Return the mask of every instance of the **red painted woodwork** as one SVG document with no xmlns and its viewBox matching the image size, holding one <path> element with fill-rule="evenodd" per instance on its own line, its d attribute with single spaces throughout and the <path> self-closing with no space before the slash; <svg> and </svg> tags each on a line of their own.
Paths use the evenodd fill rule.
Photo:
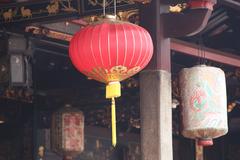
<svg viewBox="0 0 240 160">
<path fill-rule="evenodd" d="M 216 4 L 214 2 L 207 0 L 190 0 L 192 1 L 188 1 L 190 2 L 188 3 L 191 9 L 206 9 L 206 8 L 210 10 L 213 10 L 213 6 Z"/>
</svg>

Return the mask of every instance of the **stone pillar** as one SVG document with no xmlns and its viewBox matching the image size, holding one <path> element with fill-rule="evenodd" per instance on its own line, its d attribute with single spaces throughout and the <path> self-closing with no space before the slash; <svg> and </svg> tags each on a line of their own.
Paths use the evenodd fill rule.
<svg viewBox="0 0 240 160">
<path fill-rule="evenodd" d="M 140 73 L 140 99 L 141 121 L 141 142 L 142 160 L 173 160 L 172 149 L 172 113 L 171 102 L 172 104 L 171 95 L 171 75 L 168 71 L 160 70 L 146 70 Z"/>
</svg>

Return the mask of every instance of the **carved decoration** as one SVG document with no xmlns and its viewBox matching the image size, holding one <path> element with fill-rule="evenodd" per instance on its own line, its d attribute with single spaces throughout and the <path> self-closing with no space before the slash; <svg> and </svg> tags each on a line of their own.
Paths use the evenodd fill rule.
<svg viewBox="0 0 240 160">
<path fill-rule="evenodd" d="M 29 32 L 33 34 L 42 35 L 44 35 L 51 38 L 63 40 L 68 41 L 70 41 L 72 37 L 72 35 L 55 31 L 51 30 L 47 28 L 40 27 L 34 26 L 28 26 L 25 28 L 25 32 Z M 124 21 L 128 21 L 132 23 L 139 24 L 139 10 L 132 10 L 128 11 L 124 11 L 118 12 L 118 17 L 119 19 Z M 76 20 L 71 21 L 78 24 L 85 26 L 97 21 L 101 18 L 101 16 L 97 16 L 95 15 L 93 16 L 89 16 L 82 19 Z"/>
<path fill-rule="evenodd" d="M 118 16 L 120 20 L 124 21 L 128 21 L 135 24 L 139 24 L 140 19 L 139 16 L 139 10 L 132 10 L 128 11 L 124 11 L 118 12 Z"/>
<path fill-rule="evenodd" d="M 117 3 L 122 3 L 122 2 L 130 4 L 137 3 L 135 2 L 139 3 L 146 4 L 151 2 L 151 0 L 117 0 Z M 103 7 L 103 0 L 88 0 L 88 1 L 91 5 L 95 6 L 99 5 L 99 6 Z M 114 0 L 106 0 L 106 2 L 105 6 L 107 7 L 112 4 L 113 4 Z"/>
<path fill-rule="evenodd" d="M 169 11 L 175 13 L 179 13 L 183 11 L 189 7 L 187 3 L 183 3 L 181 4 L 177 4 L 173 6 L 169 6 Z"/>
<path fill-rule="evenodd" d="M 136 10 L 122 11 L 118 12 L 117 15 L 118 19 L 124 21 L 128 21 L 135 24 L 139 24 L 139 11 L 137 8 Z M 94 15 L 92 16 L 88 16 L 84 18 L 83 17 L 83 21 L 87 22 L 86 23 L 86 24 L 90 24 L 100 20 L 102 17 L 101 15 L 97 16 L 98 15 Z"/>
<path fill-rule="evenodd" d="M 73 0 L 67 0 L 67 6 L 66 3 L 65 5 L 63 1 L 59 1 L 60 3 L 63 7 L 63 11 L 72 12 L 76 12 L 77 10 L 72 7 L 72 3 L 70 2 Z"/>
<path fill-rule="evenodd" d="M 29 32 L 33 34 L 40 35 L 44 35 L 50 38 L 63 40 L 68 41 L 70 41 L 72 37 L 72 35 L 67 34 L 51 30 L 50 30 L 46 28 L 42 28 L 34 26 L 29 26 L 25 28 L 25 32 Z"/>
<path fill-rule="evenodd" d="M 0 90 L 1 90 L 0 95 L 0 99 L 6 99 L 16 101 L 28 103 L 32 103 L 33 101 L 33 91 L 29 89 L 15 88 L 1 87 Z"/>
<path fill-rule="evenodd" d="M 32 11 L 29 9 L 25 9 L 24 5 L 22 8 L 21 6 L 21 14 L 23 18 L 27 17 L 25 18 L 31 18 L 32 16 Z"/>
<path fill-rule="evenodd" d="M 77 5 L 77 1 L 71 2 L 74 0 L 51 0 L 49 3 L 44 6 L 44 3 L 38 6 L 34 6 L 26 5 L 26 3 L 23 5 L 18 5 L 18 7 L 14 8 L 15 7 L 11 7 L 5 6 L 7 7 L 2 7 L 1 10 L 0 15 L 5 23 L 10 22 L 19 21 L 28 19 L 32 19 L 40 17 L 41 17 L 43 13 L 45 17 L 47 12 L 49 16 L 55 15 L 61 12 L 77 12 L 79 9 L 80 5 Z M 78 6 L 78 8 L 74 8 L 74 6 Z M 0 20 L 1 22 L 1 18 Z"/>
<path fill-rule="evenodd" d="M 56 0 L 55 1 L 49 4 L 46 8 L 49 14 L 55 14 L 59 12 L 59 2 L 60 1 Z"/>
<path fill-rule="evenodd" d="M 75 1 L 71 0 L 52 0 L 48 3 L 44 3 L 40 5 L 32 5 L 24 3 L 20 5 L 19 6 L 20 2 L 17 7 L 10 7 L 6 6 L 2 7 L 0 11 L 0 15 L 2 18 L 2 22 L 7 23 L 11 22 L 15 22 L 35 19 L 44 16 L 45 18 L 47 13 L 49 17 L 50 16 L 54 16 L 64 12 L 74 12 L 79 12 L 80 14 L 80 8 L 84 8 L 84 10 L 86 10 L 84 6 L 80 6 L 81 4 L 76 0 Z M 119 19 L 129 21 L 138 24 L 139 22 L 138 10 L 130 10 L 128 11 L 122 11 L 118 12 L 118 15 Z M 118 5 L 119 4 L 133 4 L 137 2 L 138 3 L 148 3 L 152 0 L 117 0 Z M 91 8 L 91 6 L 93 6 L 93 10 L 102 6 L 103 1 L 101 0 L 85 0 L 90 4 L 86 5 Z M 107 0 L 107 6 L 112 5 L 113 5 L 113 0 Z M 95 21 L 94 17 L 99 17 L 97 16 L 90 16 L 89 22 L 90 21 Z"/>
<path fill-rule="evenodd" d="M 7 11 L 3 12 L 3 17 L 5 21 L 10 21 L 14 18 L 12 17 L 15 17 L 18 9 L 17 8 L 14 10 L 11 8 L 10 7 Z"/>
</svg>

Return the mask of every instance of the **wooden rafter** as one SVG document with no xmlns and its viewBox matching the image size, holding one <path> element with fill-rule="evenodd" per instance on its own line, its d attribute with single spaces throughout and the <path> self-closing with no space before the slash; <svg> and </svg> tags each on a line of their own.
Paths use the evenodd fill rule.
<svg viewBox="0 0 240 160">
<path fill-rule="evenodd" d="M 204 51 L 205 57 L 203 58 L 224 64 L 230 65 L 231 66 L 240 67 L 240 56 L 234 55 L 233 54 L 217 50 L 204 47 L 202 49 L 203 53 Z M 172 39 L 171 44 L 171 49 L 178 52 L 189 55 L 197 57 L 199 57 L 199 46 L 196 45 L 191 43 L 175 39 Z"/>
</svg>

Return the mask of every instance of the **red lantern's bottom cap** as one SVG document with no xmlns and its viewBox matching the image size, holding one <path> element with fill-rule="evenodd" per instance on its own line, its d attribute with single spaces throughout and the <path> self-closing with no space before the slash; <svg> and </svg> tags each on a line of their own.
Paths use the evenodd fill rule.
<svg viewBox="0 0 240 160">
<path fill-rule="evenodd" d="M 213 140 L 211 139 L 199 139 L 198 141 L 198 145 L 205 147 L 208 146 L 212 146 L 213 144 Z"/>
</svg>

